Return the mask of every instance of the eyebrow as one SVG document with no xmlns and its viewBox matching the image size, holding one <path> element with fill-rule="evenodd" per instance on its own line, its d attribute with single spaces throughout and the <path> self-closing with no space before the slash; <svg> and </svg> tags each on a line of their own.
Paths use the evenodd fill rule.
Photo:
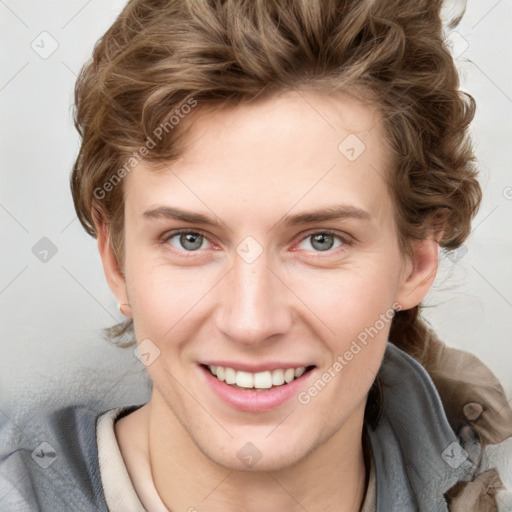
<svg viewBox="0 0 512 512">
<path fill-rule="evenodd" d="M 368 212 L 364 210 L 353 206 L 345 205 L 335 205 L 320 209 L 292 215 L 286 214 L 277 224 L 288 226 L 293 226 L 320 222 L 344 218 L 354 218 L 369 222 L 373 221 L 373 216 Z M 217 227 L 224 223 L 216 221 L 209 217 L 202 214 L 166 206 L 160 206 L 143 212 L 143 217 L 147 219 L 167 219 L 178 220 L 189 223 L 205 225 L 206 226 Z"/>
</svg>

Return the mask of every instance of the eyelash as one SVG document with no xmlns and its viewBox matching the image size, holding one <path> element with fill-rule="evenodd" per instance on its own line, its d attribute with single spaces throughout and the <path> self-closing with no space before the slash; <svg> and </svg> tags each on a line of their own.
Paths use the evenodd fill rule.
<svg viewBox="0 0 512 512">
<path fill-rule="evenodd" d="M 323 234 L 321 235 L 333 236 L 342 242 L 340 246 L 324 251 L 319 251 L 311 250 L 314 252 L 320 254 L 325 253 L 331 256 L 336 250 L 346 246 L 350 246 L 354 244 L 354 239 L 347 235 L 343 236 L 337 232 L 327 229 L 323 230 L 317 230 L 306 233 L 300 240 L 299 243 L 315 235 Z M 185 234 L 194 234 L 201 235 L 205 239 L 212 243 L 206 234 L 200 230 L 184 229 L 169 231 L 161 238 L 161 243 L 168 246 L 170 240 L 178 235 Z M 184 249 L 180 250 L 173 246 L 171 250 L 192 254 L 200 252 L 200 249 L 192 251 L 189 251 Z"/>
</svg>

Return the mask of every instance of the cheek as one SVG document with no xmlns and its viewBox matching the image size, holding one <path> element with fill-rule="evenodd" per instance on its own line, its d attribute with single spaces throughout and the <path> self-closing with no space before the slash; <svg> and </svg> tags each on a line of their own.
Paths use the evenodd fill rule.
<svg viewBox="0 0 512 512">
<path fill-rule="evenodd" d="M 366 395 L 376 376 L 383 358 L 394 313 L 394 295 L 393 290 L 396 285 L 393 274 L 388 273 L 372 272 L 367 267 L 365 272 L 353 273 L 332 283 L 331 293 L 311 292 L 308 298 L 311 309 L 315 311 L 329 327 L 330 334 L 325 330 L 324 343 L 329 352 L 329 359 L 312 387 L 303 390 L 302 394 L 298 396 L 299 404 L 311 407 L 308 411 L 326 415 L 326 410 L 335 424 L 341 422 Z M 339 404 L 339 409 L 330 407 L 334 403 Z"/>
<path fill-rule="evenodd" d="M 328 329 L 342 344 L 355 337 L 363 330 L 372 326 L 380 319 L 382 314 L 391 315 L 394 301 L 399 281 L 399 270 L 396 265 L 387 263 L 383 260 L 361 262 L 336 271 L 332 270 L 322 273 L 308 273 L 294 283 L 291 287 L 309 308 L 324 322 Z M 379 331 L 383 328 L 379 322 Z"/>
<path fill-rule="evenodd" d="M 190 339 L 190 330 L 197 329 L 199 315 L 204 313 L 204 309 L 208 302 L 208 294 L 212 287 L 212 272 L 202 268 L 172 267 L 146 256 L 140 251 L 134 253 L 127 263 L 126 270 L 127 286 L 134 319 L 134 323 L 137 339 L 149 338 L 160 344 L 165 340 L 172 340 L 174 344 L 185 337 Z"/>
</svg>

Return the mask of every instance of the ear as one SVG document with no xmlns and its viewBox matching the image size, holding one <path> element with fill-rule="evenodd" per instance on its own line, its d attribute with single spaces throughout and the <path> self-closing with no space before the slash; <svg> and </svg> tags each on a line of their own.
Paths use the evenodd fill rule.
<svg viewBox="0 0 512 512">
<path fill-rule="evenodd" d="M 435 279 L 437 273 L 439 257 L 439 245 L 437 240 L 433 237 L 426 238 L 428 239 L 413 242 L 413 254 L 405 257 L 405 264 L 402 273 L 401 283 L 398 290 L 396 301 L 401 305 L 401 309 L 405 310 L 417 306 L 425 297 L 430 289 Z"/>
<path fill-rule="evenodd" d="M 122 314 L 128 318 L 132 318 L 127 292 L 125 278 L 121 270 L 118 259 L 113 249 L 107 225 L 104 222 L 96 223 L 96 227 L 98 248 L 102 261 L 105 275 L 109 286 L 112 292 L 115 296 L 119 304 L 119 308 Z"/>
</svg>

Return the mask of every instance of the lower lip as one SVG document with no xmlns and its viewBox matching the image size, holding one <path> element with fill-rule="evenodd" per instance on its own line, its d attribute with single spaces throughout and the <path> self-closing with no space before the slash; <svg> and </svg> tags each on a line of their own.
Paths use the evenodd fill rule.
<svg viewBox="0 0 512 512">
<path fill-rule="evenodd" d="M 199 366 L 205 376 L 208 383 L 216 394 L 225 402 L 233 407 L 243 411 L 252 412 L 262 412 L 274 409 L 280 406 L 297 394 L 304 385 L 305 381 L 311 376 L 315 369 L 309 370 L 299 377 L 287 384 L 271 388 L 265 391 L 257 391 L 253 389 L 243 390 L 235 388 L 229 385 L 213 376 L 207 367 Z"/>
</svg>

